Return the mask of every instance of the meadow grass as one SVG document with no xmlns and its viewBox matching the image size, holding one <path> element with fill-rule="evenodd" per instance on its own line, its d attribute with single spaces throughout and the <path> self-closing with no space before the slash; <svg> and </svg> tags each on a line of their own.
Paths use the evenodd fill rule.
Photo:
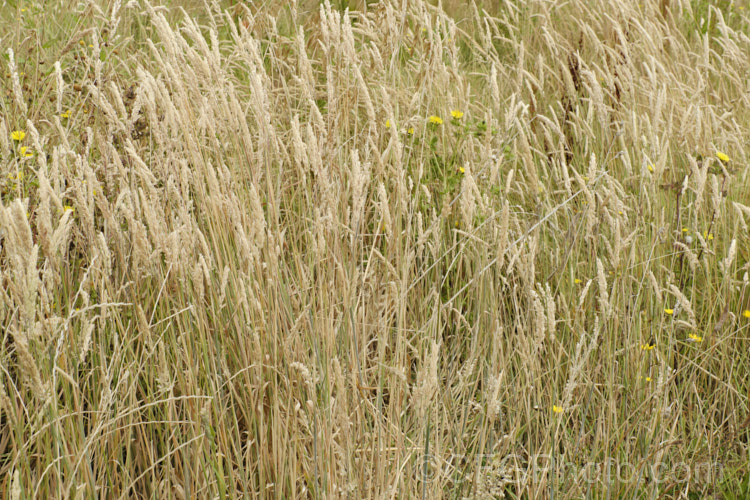
<svg viewBox="0 0 750 500">
<path fill-rule="evenodd" d="M 51 2 L 5 1 L 0 18 L 0 282 L 0 498 L 665 498 L 744 497 L 750 493 L 748 450 L 750 435 L 750 251 L 748 246 L 750 110 L 750 9 L 746 2 L 578 0 L 428 3 L 422 0 L 254 2 Z"/>
</svg>

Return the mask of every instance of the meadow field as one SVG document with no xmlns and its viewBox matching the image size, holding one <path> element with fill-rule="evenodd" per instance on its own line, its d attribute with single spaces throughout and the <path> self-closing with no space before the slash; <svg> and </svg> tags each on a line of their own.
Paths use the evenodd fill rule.
<svg viewBox="0 0 750 500">
<path fill-rule="evenodd" d="M 745 0 L 669 0 L 333 1 L 5 0 L 0 15 L 0 498 L 275 498 L 411 499 L 750 498 L 750 4 Z"/>
</svg>

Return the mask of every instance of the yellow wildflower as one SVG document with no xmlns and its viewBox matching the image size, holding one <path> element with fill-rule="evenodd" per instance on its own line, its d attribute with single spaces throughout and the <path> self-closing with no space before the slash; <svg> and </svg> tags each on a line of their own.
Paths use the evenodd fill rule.
<svg viewBox="0 0 750 500">
<path fill-rule="evenodd" d="M 457 119 L 459 119 L 463 117 L 464 113 L 459 110 L 452 110 L 451 113 L 452 118 Z"/>
<path fill-rule="evenodd" d="M 33 157 L 33 153 L 31 150 L 27 150 L 27 148 L 26 146 L 22 146 L 20 149 L 20 155 L 27 158 L 29 157 Z"/>
<path fill-rule="evenodd" d="M 649 171 L 650 172 L 654 173 L 654 166 L 653 164 L 649 164 L 647 167 Z"/>
<path fill-rule="evenodd" d="M 577 284 L 583 283 L 582 282 L 582 280 L 577 278 L 575 280 L 574 278 L 574 283 Z"/>
<path fill-rule="evenodd" d="M 443 120 L 439 117 L 435 115 L 431 115 L 428 120 L 432 124 L 439 125 L 443 124 Z"/>
<path fill-rule="evenodd" d="M 71 206 L 67 205 L 66 204 L 63 208 L 65 213 L 66 212 L 70 211 L 73 212 L 75 211 L 75 208 Z"/>
<path fill-rule="evenodd" d="M 389 119 L 387 120 L 386 121 L 385 126 L 386 128 L 390 128 L 391 127 L 391 123 Z"/>
<path fill-rule="evenodd" d="M 564 410 L 562 406 L 554 405 L 553 404 L 552 411 L 555 413 L 562 413 Z"/>
<path fill-rule="evenodd" d="M 62 118 L 69 118 L 71 114 L 71 112 L 72 111 L 68 110 L 64 112 L 60 115 L 61 117 Z"/>
<path fill-rule="evenodd" d="M 667 315 L 672 315 L 674 312 L 674 310 L 669 308 L 665 308 L 664 311 Z"/>
<path fill-rule="evenodd" d="M 746 318 L 750 318 L 750 310 L 747 310 L 747 309 L 743 311 L 742 315 Z"/>
<path fill-rule="evenodd" d="M 459 167 L 459 172 L 462 174 L 466 173 L 465 172 L 465 167 Z"/>
<path fill-rule="evenodd" d="M 24 131 L 20 130 L 16 130 L 11 133 L 11 139 L 14 141 L 20 142 L 21 141 L 25 138 L 26 134 Z"/>
<path fill-rule="evenodd" d="M 689 340 L 687 341 L 699 343 L 702 342 L 702 337 L 697 335 L 698 334 L 691 334 L 693 333 L 689 334 Z"/>
<path fill-rule="evenodd" d="M 721 161 L 724 163 L 726 163 L 729 161 L 729 157 L 725 153 L 718 151 L 716 153 L 716 157 Z"/>
<path fill-rule="evenodd" d="M 413 127 L 409 127 L 407 130 L 407 132 L 409 135 L 413 135 L 415 131 Z"/>
</svg>

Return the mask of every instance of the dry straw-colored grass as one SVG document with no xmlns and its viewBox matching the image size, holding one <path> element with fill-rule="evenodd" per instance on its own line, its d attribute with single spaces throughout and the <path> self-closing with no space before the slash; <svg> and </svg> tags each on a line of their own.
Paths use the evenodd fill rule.
<svg viewBox="0 0 750 500">
<path fill-rule="evenodd" d="M 699 497 L 748 491 L 749 357 L 748 155 L 750 110 L 750 19 L 744 2 L 504 1 L 487 8 L 471 3 L 388 0 L 346 11 L 327 2 L 189 5 L 186 10 L 121 1 L 80 4 L 78 13 L 41 2 L 4 7 L 0 44 L 5 55 L 0 103 L 0 495 L 4 498 L 464 498 Z"/>
</svg>

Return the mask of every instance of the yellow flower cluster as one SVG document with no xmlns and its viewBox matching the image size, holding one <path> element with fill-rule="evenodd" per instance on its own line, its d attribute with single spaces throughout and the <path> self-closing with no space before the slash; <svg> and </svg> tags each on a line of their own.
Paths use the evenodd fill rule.
<svg viewBox="0 0 750 500">
<path fill-rule="evenodd" d="M 19 143 L 25 139 L 26 135 L 25 131 L 21 130 L 13 130 L 10 136 L 12 140 Z M 29 149 L 25 146 L 21 146 L 19 149 L 19 153 L 21 157 L 30 158 L 28 157 L 33 157 L 33 151 Z"/>
</svg>

